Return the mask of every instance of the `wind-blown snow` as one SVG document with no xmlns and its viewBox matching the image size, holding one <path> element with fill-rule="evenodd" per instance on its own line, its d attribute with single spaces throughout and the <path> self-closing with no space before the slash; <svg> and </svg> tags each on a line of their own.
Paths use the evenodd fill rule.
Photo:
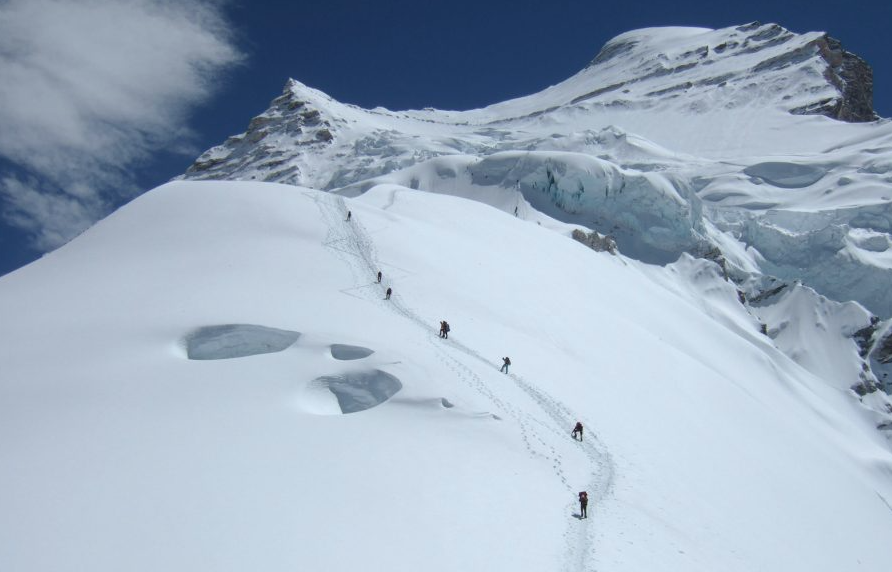
<svg viewBox="0 0 892 572">
<path fill-rule="evenodd" d="M 355 198 L 270 183 L 176 182 L 147 193 L 53 254 L 0 279 L 0 532 L 1 570 L 415 570 L 810 571 L 887 570 L 892 532 L 892 454 L 877 427 L 879 400 L 873 408 L 792 360 L 778 348 L 796 341 L 769 338 L 718 264 L 686 256 L 664 269 L 592 250 L 564 235 L 571 227 L 541 214 L 530 220 L 476 201 L 381 183 Z M 301 334 L 281 351 L 235 357 L 228 342 L 217 347 L 228 359 L 189 360 L 181 345 L 188 334 L 216 325 L 235 327 L 240 344 L 264 346 L 271 330 Z M 578 490 L 590 491 L 589 520 L 576 519 Z M 859 312 L 837 314 L 828 306 L 825 322 L 853 324 Z M 568 436 L 577 419 L 587 427 L 581 444 Z M 816 336 L 808 349 L 818 355 L 832 342 Z M 436 335 L 443 318 L 452 325 L 448 341 Z M 512 357 L 511 374 L 499 373 L 502 355 Z M 811 311 L 791 298 L 788 313 Z"/>
</svg>

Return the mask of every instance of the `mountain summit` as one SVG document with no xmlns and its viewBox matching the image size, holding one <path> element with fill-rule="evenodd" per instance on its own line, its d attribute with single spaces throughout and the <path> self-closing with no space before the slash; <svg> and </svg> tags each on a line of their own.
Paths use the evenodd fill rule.
<svg viewBox="0 0 892 572">
<path fill-rule="evenodd" d="M 566 81 L 539 93 L 472 111 L 459 112 L 432 110 L 392 112 L 382 108 L 367 110 L 341 103 L 292 79 L 267 111 L 252 120 L 247 131 L 206 152 L 187 170 L 186 178 L 253 179 L 331 189 L 407 165 L 405 159 L 365 169 L 320 173 L 305 156 L 328 155 L 323 148 L 354 147 L 349 154 L 333 154 L 348 160 L 352 154 L 369 160 L 382 155 L 388 135 L 413 144 L 413 161 L 458 152 L 484 153 L 493 149 L 528 148 L 542 143 L 504 133 L 548 122 L 561 124 L 572 117 L 574 130 L 599 129 L 615 124 L 679 151 L 713 154 L 726 150 L 765 147 L 764 131 L 778 127 L 765 116 L 781 111 L 791 114 L 818 114 L 845 121 L 861 122 L 879 119 L 872 108 L 872 71 L 862 59 L 842 49 L 839 42 L 822 33 L 795 34 L 775 24 L 754 24 L 717 30 L 697 28 L 652 28 L 626 33 L 611 40 L 585 69 Z M 747 133 L 735 134 L 748 142 L 713 144 L 727 124 L 710 120 L 719 113 L 752 123 Z M 679 114 L 688 118 L 666 130 L 653 124 L 658 114 Z M 438 141 L 432 126 L 451 127 L 448 139 Z M 698 138 L 712 143 L 708 147 L 695 142 Z M 556 125 L 553 135 L 567 132 Z"/>
<path fill-rule="evenodd" d="M 719 30 L 692 28 L 663 28 L 631 32 L 615 38 L 608 43 L 586 69 L 601 81 L 608 80 L 610 84 L 574 98 L 573 104 L 591 98 L 615 102 L 631 101 L 646 105 L 656 99 L 678 99 L 680 104 L 694 111 L 718 105 L 730 110 L 752 98 L 757 105 L 777 106 L 794 114 L 819 114 L 844 121 L 855 122 L 875 121 L 878 117 L 872 107 L 872 70 L 861 58 L 843 49 L 839 41 L 821 33 L 795 34 L 776 24 L 755 23 Z"/>
</svg>

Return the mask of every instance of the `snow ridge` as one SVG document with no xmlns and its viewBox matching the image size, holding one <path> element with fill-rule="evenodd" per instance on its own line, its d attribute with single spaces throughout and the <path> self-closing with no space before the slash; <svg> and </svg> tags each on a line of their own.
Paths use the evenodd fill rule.
<svg viewBox="0 0 892 572">
<path fill-rule="evenodd" d="M 423 318 L 404 304 L 396 292 L 384 305 L 414 324 L 433 346 L 446 367 L 454 372 L 461 381 L 482 395 L 499 410 L 517 423 L 530 454 L 552 464 L 556 476 L 571 494 L 574 490 L 574 483 L 569 482 L 561 467 L 563 455 L 567 454 L 567 428 L 574 425 L 579 416 L 574 414 L 563 404 L 515 373 L 506 375 L 551 422 L 546 428 L 523 408 L 516 406 L 516 397 L 502 396 L 485 384 L 472 368 L 466 365 L 461 358 L 474 360 L 478 367 L 493 367 L 491 362 L 475 350 L 454 339 L 441 339 L 435 335 Z M 373 275 L 385 264 L 377 258 L 373 242 L 361 222 L 355 219 L 346 223 L 348 210 L 342 197 L 313 194 L 313 198 L 330 230 L 325 246 L 335 250 L 349 266 L 360 287 L 358 291 L 366 300 L 382 303 L 380 293 L 390 282 L 368 286 L 365 278 Z M 596 513 L 598 505 L 607 501 L 611 491 L 615 470 L 609 451 L 599 439 L 596 432 L 590 427 L 587 440 L 579 444 L 592 468 L 590 481 L 585 485 L 593 501 L 592 511 Z M 570 520 L 566 537 L 571 540 L 566 560 L 572 569 L 584 571 L 588 554 L 593 550 L 594 534 L 590 526 L 580 527 L 578 523 Z M 572 502 L 567 511 L 572 510 Z"/>
</svg>

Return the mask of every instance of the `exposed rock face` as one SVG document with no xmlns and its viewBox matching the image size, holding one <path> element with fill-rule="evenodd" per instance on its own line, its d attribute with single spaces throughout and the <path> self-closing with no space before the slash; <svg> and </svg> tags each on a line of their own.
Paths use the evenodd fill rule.
<svg viewBox="0 0 892 572">
<path fill-rule="evenodd" d="M 581 243 L 598 252 L 606 251 L 615 255 L 617 252 L 616 242 L 609 236 L 605 236 L 601 235 L 596 232 L 586 233 L 577 229 L 572 231 L 572 238 Z"/>
<path fill-rule="evenodd" d="M 867 380 L 863 380 L 851 387 L 851 389 L 860 397 L 863 397 L 875 392 L 879 389 L 874 381 Z"/>
<path fill-rule="evenodd" d="M 892 363 L 892 332 L 891 332 L 882 340 L 881 340 L 877 346 L 876 354 L 876 358 L 880 363 L 885 364 Z"/>
<path fill-rule="evenodd" d="M 202 154 L 186 172 L 186 178 L 195 179 L 257 178 L 257 170 L 263 173 L 262 180 L 280 182 L 288 184 L 301 184 L 301 168 L 289 160 L 295 149 L 317 152 L 334 139 L 331 129 L 331 123 L 319 109 L 315 108 L 309 98 L 301 98 L 293 80 L 288 80 L 281 95 L 272 101 L 269 109 L 251 120 L 245 133 L 231 137 L 221 145 L 212 148 Z M 252 170 L 255 174 L 246 174 Z M 242 176 L 235 175 L 244 172 Z"/>
<path fill-rule="evenodd" d="M 859 354 L 863 359 L 870 353 L 873 337 L 877 330 L 877 326 L 879 322 L 879 318 L 872 316 L 869 325 L 855 332 L 852 337 L 858 346 L 859 350 Z"/>
<path fill-rule="evenodd" d="M 751 285 L 751 293 L 745 297 L 749 304 L 755 306 L 773 303 L 771 300 L 792 286 L 789 284 L 771 277 L 766 277 L 764 280 Z"/>
<path fill-rule="evenodd" d="M 846 122 L 867 122 L 879 119 L 872 106 L 873 74 L 871 67 L 860 57 L 844 50 L 840 42 L 832 37 L 826 35 L 815 42 L 820 54 L 827 63 L 827 68 L 824 77 L 840 91 L 839 97 L 823 100 L 812 105 L 790 111 L 796 114 L 820 114 Z"/>
<path fill-rule="evenodd" d="M 892 373 L 892 330 L 887 330 L 885 335 L 880 337 L 876 342 L 870 355 L 872 370 L 875 374 L 884 388 L 886 392 L 892 392 L 892 376 L 889 375 Z"/>
</svg>

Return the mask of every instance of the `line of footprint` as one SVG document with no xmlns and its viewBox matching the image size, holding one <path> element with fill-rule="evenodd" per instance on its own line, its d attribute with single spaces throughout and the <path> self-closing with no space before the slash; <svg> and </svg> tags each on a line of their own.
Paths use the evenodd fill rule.
<svg viewBox="0 0 892 572">
<path fill-rule="evenodd" d="M 438 358 L 464 383 L 477 391 L 517 423 L 526 449 L 533 455 L 551 462 L 556 475 L 568 490 L 573 490 L 564 472 L 560 455 L 538 432 L 531 429 L 530 424 L 539 425 L 553 436 L 566 439 L 566 425 L 575 418 L 564 404 L 531 385 L 524 378 L 513 373 L 506 376 L 549 417 L 553 424 L 549 427 L 527 412 L 518 409 L 498 397 L 469 366 L 445 351 L 448 346 L 488 365 L 488 360 L 474 350 L 453 340 L 446 344 L 434 335 L 428 324 L 415 312 L 397 300 L 391 300 L 390 307 L 426 331 L 428 341 L 434 344 Z M 342 197 L 313 194 L 329 230 L 324 245 L 338 253 L 339 258 L 347 262 L 354 280 L 361 285 L 358 289 L 371 301 L 381 301 L 376 288 L 368 288 L 367 277 L 373 275 L 378 267 L 374 244 L 357 220 L 345 225 L 347 209 Z M 602 501 L 612 490 L 614 475 L 614 463 L 604 446 L 591 431 L 587 440 L 579 444 L 595 470 L 587 487 Z M 565 535 L 567 547 L 564 558 L 573 569 L 584 570 L 588 549 L 593 546 L 593 531 L 571 522 Z M 531 436 L 552 455 L 541 452 L 531 441 Z M 571 502 L 568 506 L 571 510 L 575 503 Z"/>
</svg>

